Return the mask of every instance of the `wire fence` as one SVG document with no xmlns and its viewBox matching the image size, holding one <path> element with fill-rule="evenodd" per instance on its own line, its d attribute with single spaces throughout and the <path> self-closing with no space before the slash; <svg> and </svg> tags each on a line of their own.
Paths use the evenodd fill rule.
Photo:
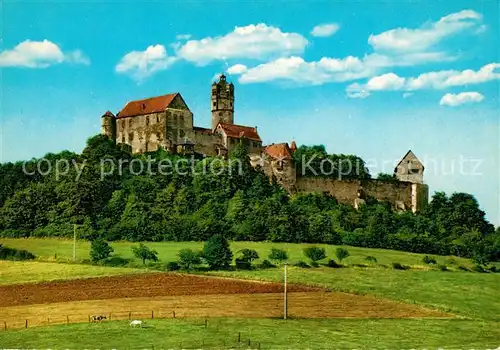
<svg viewBox="0 0 500 350">
<path fill-rule="evenodd" d="M 141 327 L 148 328 L 155 326 L 147 323 L 147 319 L 175 319 L 184 320 L 188 319 L 188 315 L 181 311 L 171 310 L 152 310 L 150 311 L 121 311 L 105 313 L 89 314 L 71 314 L 73 315 L 47 317 L 41 316 L 31 317 L 24 319 L 10 319 L 6 321 L 0 321 L 0 327 L 1 331 L 6 331 L 14 329 L 23 329 L 56 325 L 80 323 L 103 323 L 111 321 L 138 320 L 142 321 Z M 215 319 L 205 318 L 200 320 L 198 316 L 193 322 L 202 329 L 204 329 L 208 332 L 199 334 L 197 339 L 194 339 L 195 335 L 193 334 L 187 339 L 177 342 L 166 341 L 162 343 L 154 343 L 141 345 L 140 349 L 171 349 L 175 348 L 184 349 L 215 348 L 232 348 L 261 349 L 262 345 L 260 341 L 252 339 L 251 335 L 245 332 L 230 332 L 224 331 L 223 326 Z M 129 350 L 135 347 L 128 347 Z"/>
</svg>

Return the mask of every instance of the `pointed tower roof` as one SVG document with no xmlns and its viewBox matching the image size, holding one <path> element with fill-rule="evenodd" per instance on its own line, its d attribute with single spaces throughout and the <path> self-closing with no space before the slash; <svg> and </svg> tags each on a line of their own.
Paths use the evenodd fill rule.
<svg viewBox="0 0 500 350">
<path fill-rule="evenodd" d="M 290 147 L 290 149 L 293 153 L 294 152 L 297 150 L 297 146 L 295 140 L 292 140 Z"/>
<path fill-rule="evenodd" d="M 395 168 L 395 170 L 405 161 L 412 161 L 422 166 L 422 169 L 425 169 L 425 167 L 411 150 L 409 150 L 398 163 Z"/>
</svg>

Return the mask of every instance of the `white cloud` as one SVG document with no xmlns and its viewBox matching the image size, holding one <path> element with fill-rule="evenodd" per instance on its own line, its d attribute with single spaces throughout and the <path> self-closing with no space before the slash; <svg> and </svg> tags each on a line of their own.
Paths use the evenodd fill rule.
<svg viewBox="0 0 500 350">
<path fill-rule="evenodd" d="M 434 46 L 444 39 L 466 30 L 481 29 L 482 15 L 472 10 L 464 10 L 443 17 L 436 22 L 427 23 L 416 29 L 402 28 L 392 29 L 377 35 L 370 35 L 368 42 L 376 51 L 397 51 L 412 52 L 425 51 Z"/>
<path fill-rule="evenodd" d="M 65 53 L 54 43 L 46 39 L 42 41 L 36 41 L 26 40 L 20 43 L 11 50 L 5 50 L 0 52 L 0 66 L 5 67 L 17 67 L 40 68 L 45 68 L 55 64 L 66 62 L 81 64 L 89 64 L 90 60 L 82 51 L 78 50 L 72 51 Z"/>
<path fill-rule="evenodd" d="M 190 34 L 180 34 L 176 36 L 176 39 L 179 40 L 187 40 L 191 38 L 193 36 Z"/>
<path fill-rule="evenodd" d="M 259 59 L 268 59 L 271 57 L 281 57 L 293 54 L 302 53 L 308 42 L 302 35 L 295 33 L 290 33 L 282 32 L 281 29 L 261 23 L 256 25 L 250 25 L 243 27 L 237 27 L 231 32 L 223 36 L 213 37 L 207 37 L 200 40 L 191 40 L 180 46 L 177 50 L 177 55 L 181 58 L 194 63 L 201 65 L 207 64 L 215 60 L 224 60 L 234 58 Z"/>
<path fill-rule="evenodd" d="M 242 64 L 237 64 L 228 68 L 227 71 L 230 74 L 237 74 L 237 75 L 245 73 L 248 70 L 246 66 Z"/>
<path fill-rule="evenodd" d="M 448 93 L 443 96 L 440 101 L 440 105 L 453 107 L 469 103 L 476 103 L 480 102 L 484 99 L 483 95 L 477 92 L 464 92 L 456 94 Z"/>
<path fill-rule="evenodd" d="M 177 59 L 176 57 L 168 56 L 165 47 L 162 45 L 152 45 L 143 51 L 133 51 L 125 55 L 115 67 L 116 72 L 128 75 L 133 79 L 140 82 L 141 81 L 155 73 L 166 69 L 174 63 Z"/>
<path fill-rule="evenodd" d="M 422 74 L 417 77 L 407 77 L 409 78 L 400 77 L 393 73 L 386 74 L 372 78 L 365 84 L 354 83 L 349 86 L 346 90 L 349 95 L 356 91 L 369 91 L 392 90 L 414 91 L 418 90 L 431 89 L 439 90 L 452 87 L 465 86 L 482 83 L 495 80 L 500 80 L 500 63 L 491 63 L 482 67 L 477 71 L 469 69 L 461 71 L 449 70 L 430 72 Z"/>
<path fill-rule="evenodd" d="M 315 26 L 311 32 L 311 35 L 317 37 L 328 37 L 333 35 L 337 32 L 340 27 L 338 24 L 334 23 L 329 23 L 331 24 L 323 24 Z"/>
<path fill-rule="evenodd" d="M 404 85 L 405 79 L 400 77 L 393 73 L 388 73 L 383 75 L 375 77 L 369 80 L 366 85 L 366 88 L 371 91 L 388 90 L 396 90 L 401 89 Z"/>
</svg>

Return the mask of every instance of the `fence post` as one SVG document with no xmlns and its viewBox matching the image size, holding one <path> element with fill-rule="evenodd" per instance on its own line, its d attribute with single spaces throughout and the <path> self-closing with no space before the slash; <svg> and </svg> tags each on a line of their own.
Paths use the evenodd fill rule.
<svg viewBox="0 0 500 350">
<path fill-rule="evenodd" d="M 151 311 L 151 318 L 154 319 L 154 311 Z"/>
<path fill-rule="evenodd" d="M 174 309 L 173 312 L 173 318 L 176 318 L 175 311 Z"/>
<path fill-rule="evenodd" d="M 107 319 L 111 320 L 111 311 L 109 314 L 109 318 Z"/>
<path fill-rule="evenodd" d="M 241 332 L 238 332 L 238 341 L 240 344 L 241 340 Z"/>
<path fill-rule="evenodd" d="M 128 315 L 130 321 L 131 319 L 131 312 L 129 312 L 129 317 Z"/>
<path fill-rule="evenodd" d="M 258 342 L 258 349 L 260 350 L 261 348 L 261 344 L 262 343 Z"/>
<path fill-rule="evenodd" d="M 5 320 L 4 323 L 4 330 L 7 330 L 7 324 Z"/>
<path fill-rule="evenodd" d="M 205 319 L 205 328 L 209 327 L 208 326 L 208 321 L 209 320 Z"/>
<path fill-rule="evenodd" d="M 67 324 L 69 324 L 69 316 L 67 316 Z"/>
<path fill-rule="evenodd" d="M 251 340 L 249 338 L 248 340 L 248 346 L 252 345 L 251 344 Z"/>
<path fill-rule="evenodd" d="M 28 328 L 28 321 L 26 318 L 25 323 L 25 328 Z"/>
<path fill-rule="evenodd" d="M 89 314 L 88 318 L 88 322 L 91 323 L 91 317 Z"/>
<path fill-rule="evenodd" d="M 47 321 L 48 325 L 50 325 L 50 319 L 48 316 Z"/>
</svg>

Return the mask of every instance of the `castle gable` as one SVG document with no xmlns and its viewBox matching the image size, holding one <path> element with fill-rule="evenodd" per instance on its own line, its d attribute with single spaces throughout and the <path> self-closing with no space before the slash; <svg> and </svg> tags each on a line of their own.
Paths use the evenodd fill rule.
<svg viewBox="0 0 500 350">
<path fill-rule="evenodd" d="M 174 93 L 145 99 L 132 101 L 127 103 L 125 107 L 121 110 L 117 116 L 117 118 L 123 118 L 160 112 L 164 111 L 168 108 L 181 109 L 190 110 L 179 93 Z"/>
<path fill-rule="evenodd" d="M 252 127 L 237 125 L 233 124 L 219 123 L 216 129 L 224 133 L 227 137 L 236 138 L 247 138 L 247 139 L 261 142 L 261 139 L 257 132 L 256 128 Z"/>
<path fill-rule="evenodd" d="M 264 152 L 266 154 L 275 159 L 280 160 L 292 160 L 292 153 L 287 143 L 282 143 L 278 144 L 272 144 L 265 147 Z"/>
<path fill-rule="evenodd" d="M 424 166 L 410 149 L 396 166 L 394 170 L 394 175 L 399 181 L 403 181 L 415 183 L 423 183 L 423 178 Z"/>
</svg>

